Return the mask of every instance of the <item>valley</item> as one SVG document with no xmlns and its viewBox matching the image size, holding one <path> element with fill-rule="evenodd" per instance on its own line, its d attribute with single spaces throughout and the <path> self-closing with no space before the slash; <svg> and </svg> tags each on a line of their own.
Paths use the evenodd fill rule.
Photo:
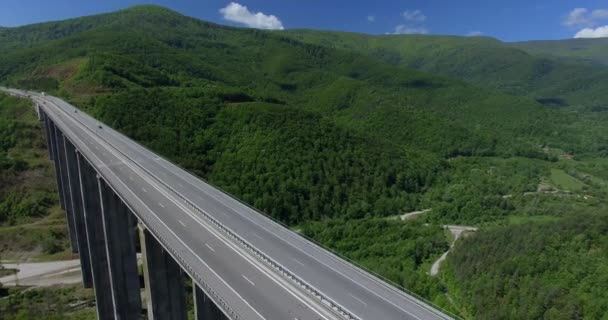
<svg viewBox="0 0 608 320">
<path fill-rule="evenodd" d="M 571 46 L 573 42 L 506 43 L 492 38 L 419 35 L 373 35 L 311 30 L 268 31 L 230 27 L 191 18 L 159 6 L 137 6 L 117 12 L 0 30 L 0 83 L 5 86 L 40 91 L 64 98 L 112 127 L 357 264 L 440 307 L 468 319 L 584 318 L 600 320 L 608 308 L 607 279 L 608 222 L 608 69 L 601 53 L 605 40 L 576 42 L 588 48 L 574 56 L 554 48 Z M 0 94 L 0 258 L 36 261 L 72 258 L 56 193 L 53 172 L 46 155 L 44 139 L 29 102 Z M 475 232 L 449 234 L 444 228 L 457 225 L 475 228 Z"/>
</svg>

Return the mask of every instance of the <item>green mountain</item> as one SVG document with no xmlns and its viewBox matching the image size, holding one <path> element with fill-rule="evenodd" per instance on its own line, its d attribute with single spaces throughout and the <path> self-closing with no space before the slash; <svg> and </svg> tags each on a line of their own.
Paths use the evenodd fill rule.
<svg viewBox="0 0 608 320">
<path fill-rule="evenodd" d="M 148 6 L 134 8 L 107 15 L 43 24 L 8 30 L 3 33 L 8 50 L 3 50 L 2 59 L 7 62 L 0 67 L 0 76 L 10 84 L 59 92 L 86 100 L 91 95 L 141 87 L 213 87 L 218 91 L 228 91 L 247 100 L 291 105 L 299 109 L 318 112 L 353 130 L 374 134 L 397 144 L 447 155 L 535 153 L 539 149 L 535 146 L 546 142 L 536 138 L 551 136 L 551 129 L 533 125 L 538 121 L 552 116 L 559 122 L 564 120 L 532 100 L 505 95 L 471 86 L 466 83 L 418 72 L 411 69 L 396 69 L 388 63 L 362 55 L 294 41 L 278 33 L 225 27 L 185 17 L 161 8 Z M 24 37 L 30 41 L 26 48 L 16 48 L 15 42 Z M 522 150 L 513 151 L 513 145 Z"/>
<path fill-rule="evenodd" d="M 607 69 L 561 57 L 551 57 L 492 39 L 437 36 L 379 36 L 309 30 L 267 31 L 228 27 L 191 18 L 158 6 L 136 6 L 119 12 L 0 30 L 0 82 L 6 85 L 42 91 L 61 96 L 119 130 L 265 212 L 403 286 L 464 317 L 533 318 L 572 310 L 561 297 L 538 296 L 525 298 L 542 310 L 522 311 L 515 300 L 481 294 L 484 284 L 474 279 L 478 266 L 493 258 L 483 248 L 499 248 L 506 241 L 553 243 L 552 233 L 544 232 L 534 238 L 525 232 L 513 233 L 517 239 L 507 238 L 519 224 L 529 225 L 530 230 L 557 228 L 580 216 L 582 230 L 606 208 L 608 185 Z M 438 278 L 427 276 L 431 263 L 449 247 L 443 224 L 468 224 L 482 227 L 482 232 L 458 243 Z M 585 274 L 571 274 L 573 303 L 589 319 L 601 305 L 583 294 Z M 593 238 L 593 247 L 554 246 L 557 254 L 546 259 L 558 265 L 560 256 L 575 261 L 606 244 Z M 515 278 L 521 286 L 546 285 L 554 273 L 535 278 L 536 273 L 528 271 L 526 279 Z M 539 251 L 509 247 L 504 259 L 534 259 Z M 504 285 L 500 277 L 510 265 L 488 263 L 494 285 Z M 433 209 L 413 221 L 402 222 L 396 215 L 427 208 Z M 579 239 L 571 229 L 565 239 L 573 243 Z M 493 245 L 481 248 L 475 244 L 476 239 Z M 602 260 L 585 260 L 595 268 Z M 505 289 L 504 294 L 515 295 L 519 292 Z"/>
<path fill-rule="evenodd" d="M 563 40 L 541 41 L 530 41 L 514 43 L 510 43 L 511 46 L 519 48 L 531 54 L 538 55 L 542 55 L 552 57 L 566 58 L 568 61 L 589 64 L 597 64 L 608 65 L 608 55 L 605 54 L 608 52 L 608 39 L 604 38 L 596 39 L 571 39 Z"/>
<path fill-rule="evenodd" d="M 546 52 L 565 52 L 566 50 L 553 50 L 551 44 L 567 47 L 571 44 L 584 44 L 589 57 L 596 56 L 598 60 L 606 57 L 600 53 L 608 42 L 601 39 L 578 41 L 572 40 L 561 42 L 534 42 L 514 44 L 501 42 L 495 39 L 486 37 L 431 36 L 425 35 L 393 35 L 375 36 L 340 32 L 305 30 L 290 30 L 285 33 L 298 40 L 336 48 L 356 51 L 383 60 L 392 64 L 460 79 L 479 86 L 495 89 L 510 94 L 530 97 L 545 105 L 553 107 L 580 106 L 597 106 L 608 99 L 608 68 L 575 63 L 567 60 L 551 58 Z"/>
</svg>

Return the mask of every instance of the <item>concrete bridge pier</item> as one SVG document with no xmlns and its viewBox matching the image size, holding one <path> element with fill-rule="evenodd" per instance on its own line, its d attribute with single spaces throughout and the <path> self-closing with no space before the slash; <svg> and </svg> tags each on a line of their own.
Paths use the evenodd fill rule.
<svg viewBox="0 0 608 320">
<path fill-rule="evenodd" d="M 97 318 L 100 320 L 111 320 L 115 319 L 115 314 L 113 301 L 111 291 L 111 286 L 104 231 L 103 224 L 103 219 L 98 179 L 97 174 L 93 167 L 82 157 L 78 157 L 78 169 L 80 180 L 80 186 L 83 205 L 88 247 L 91 264 L 93 285 L 97 307 Z"/>
<path fill-rule="evenodd" d="M 140 287 L 135 242 L 136 236 L 135 231 L 132 227 L 134 218 L 133 214 L 103 179 L 98 179 L 103 219 L 103 225 L 106 247 L 106 252 L 109 265 L 110 284 L 116 319 L 123 320 L 138 319 L 141 314 L 141 306 Z"/>
<path fill-rule="evenodd" d="M 144 270 L 145 292 L 148 316 L 148 320 L 187 320 L 187 315 L 185 297 L 184 281 L 180 267 L 164 249 L 161 245 L 144 226 L 140 224 L 140 234 L 141 248 Z"/>
<path fill-rule="evenodd" d="M 78 253 L 77 241 L 71 197 L 67 172 L 66 158 L 63 133 L 55 126 L 54 132 L 55 134 L 54 139 L 55 143 L 55 162 L 57 170 L 56 174 L 58 177 L 58 181 L 61 185 L 60 189 L 62 190 L 61 195 L 63 199 L 64 208 L 66 215 L 72 251 L 74 253 Z"/>
<path fill-rule="evenodd" d="M 44 124 L 44 130 L 46 138 L 47 146 L 47 150 L 49 154 L 49 158 L 52 162 L 54 160 L 52 150 L 51 144 L 50 129 L 49 120 L 47 115 L 42 110 L 41 114 L 42 116 L 42 120 Z"/>
<path fill-rule="evenodd" d="M 66 162 L 66 168 L 68 179 L 69 193 L 71 196 L 75 231 L 83 279 L 83 284 L 85 288 L 92 288 L 93 284 L 91 270 L 91 265 L 88 247 L 87 237 L 81 188 L 78 167 L 78 159 L 80 156 L 77 152 L 74 146 L 68 139 L 64 139 L 65 154 Z"/>
<path fill-rule="evenodd" d="M 228 319 L 220 310 L 215 304 L 202 290 L 193 280 L 192 284 L 193 288 L 194 316 L 194 320 L 226 320 Z"/>
</svg>

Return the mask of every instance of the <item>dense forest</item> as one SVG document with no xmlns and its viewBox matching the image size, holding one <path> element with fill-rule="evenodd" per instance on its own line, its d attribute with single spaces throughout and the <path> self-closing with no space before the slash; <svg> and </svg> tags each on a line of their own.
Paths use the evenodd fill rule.
<svg viewBox="0 0 608 320">
<path fill-rule="evenodd" d="M 0 256 L 5 259 L 14 259 L 23 255 L 28 256 L 27 251 L 40 251 L 40 255 L 51 255 L 64 252 L 69 246 L 67 242 L 64 215 L 60 212 L 54 174 L 54 169 L 49 161 L 41 128 L 30 101 L 13 97 L 0 93 L 0 163 Z"/>
<path fill-rule="evenodd" d="M 427 36 L 377 36 L 302 30 L 275 32 L 227 27 L 190 18 L 157 6 L 140 6 L 114 13 L 0 30 L 0 82 L 9 86 L 48 92 L 65 99 L 127 135 L 306 235 L 400 286 L 466 318 L 498 319 L 527 318 L 600 318 L 606 314 L 605 296 L 606 206 L 608 187 L 607 67 L 569 57 L 545 55 L 536 47 L 503 43 L 495 39 Z M 27 102 L 0 95 L 0 164 L 2 171 L 0 224 L 14 229 L 53 213 L 57 200 L 52 188 L 52 169 L 41 161 L 44 145 Z M 453 236 L 442 227 L 451 223 L 480 227 L 457 241 L 438 277 L 428 275 L 431 264 L 450 247 Z M 46 177 L 45 183 L 23 185 L 15 182 L 33 170 Z M 55 232 L 51 243 L 57 251 L 65 244 L 60 230 Z M 429 208 L 415 219 L 402 221 L 398 215 Z"/>
<path fill-rule="evenodd" d="M 467 303 L 469 313 L 480 319 L 604 319 L 608 314 L 608 254 L 608 216 L 604 214 L 592 215 L 581 214 L 556 221 L 541 223 L 531 223 L 492 228 L 481 232 L 458 243 L 453 255 L 449 255 L 449 263 L 454 274 L 454 280 L 460 289 L 460 298 Z"/>
</svg>

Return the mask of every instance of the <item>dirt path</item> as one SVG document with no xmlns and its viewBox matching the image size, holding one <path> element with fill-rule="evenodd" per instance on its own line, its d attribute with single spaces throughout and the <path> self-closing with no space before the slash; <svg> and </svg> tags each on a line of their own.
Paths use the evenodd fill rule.
<svg viewBox="0 0 608 320">
<path fill-rule="evenodd" d="M 456 242 L 464 233 L 469 232 L 473 232 L 478 230 L 478 228 L 469 226 L 445 225 L 443 227 L 448 229 L 452 234 L 454 238 L 448 250 L 434 262 L 429 273 L 431 276 L 435 276 L 439 273 L 441 263 L 446 259 L 449 252 Z"/>
<path fill-rule="evenodd" d="M 425 209 L 423 210 L 410 212 L 402 215 L 400 217 L 401 220 L 408 220 L 416 218 L 417 216 L 428 212 L 432 210 L 433 209 Z"/>
<path fill-rule="evenodd" d="M 34 263 L 1 263 L 4 268 L 19 270 L 14 274 L 0 278 L 0 282 L 4 286 L 8 287 L 13 286 L 49 286 L 59 284 L 72 284 L 79 283 L 82 279 L 79 260 L 68 260 L 64 261 L 58 261 Z"/>
</svg>

